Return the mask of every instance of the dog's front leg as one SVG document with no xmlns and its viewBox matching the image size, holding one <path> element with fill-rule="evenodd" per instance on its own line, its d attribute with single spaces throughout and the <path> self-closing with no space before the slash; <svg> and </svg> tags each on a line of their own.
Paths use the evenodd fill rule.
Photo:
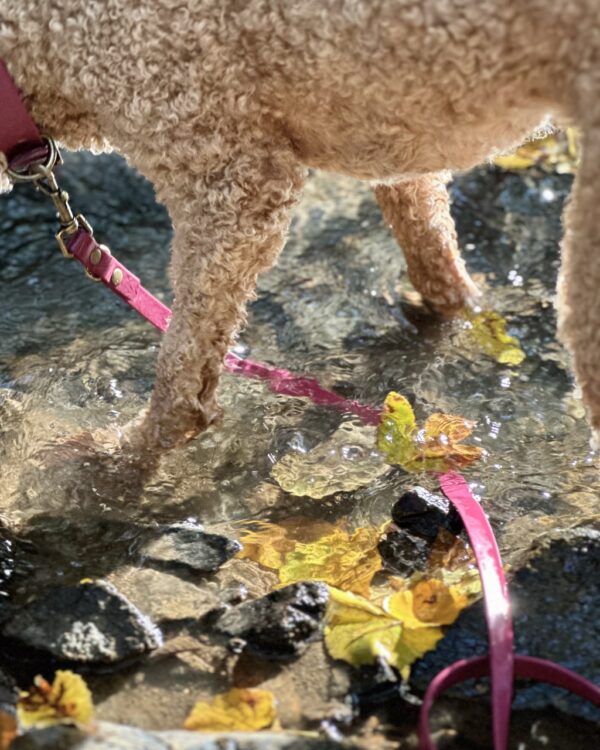
<svg viewBox="0 0 600 750">
<path fill-rule="evenodd" d="M 198 154 L 197 163 L 210 165 L 194 175 L 189 164 L 174 165 L 172 174 L 156 180 L 159 198 L 166 203 L 175 226 L 170 273 L 175 295 L 172 318 L 159 353 L 156 382 L 149 408 L 143 418 L 128 430 L 127 440 L 135 449 L 164 450 L 183 444 L 210 425 L 219 415 L 216 393 L 223 360 L 236 332 L 244 321 L 246 303 L 253 294 L 258 273 L 268 268 L 275 260 L 284 243 L 291 209 L 299 197 L 306 173 L 285 145 L 266 138 L 264 142 L 238 143 L 229 148 L 221 141 L 207 152 Z"/>
<path fill-rule="evenodd" d="M 445 314 L 453 314 L 479 295 L 479 291 L 469 276 L 459 251 L 455 227 L 450 211 L 449 200 L 446 184 L 450 176 L 447 172 L 409 178 L 392 186 L 380 185 L 375 188 L 375 193 L 383 214 L 405 255 L 409 279 L 417 291 L 438 311 Z"/>
</svg>

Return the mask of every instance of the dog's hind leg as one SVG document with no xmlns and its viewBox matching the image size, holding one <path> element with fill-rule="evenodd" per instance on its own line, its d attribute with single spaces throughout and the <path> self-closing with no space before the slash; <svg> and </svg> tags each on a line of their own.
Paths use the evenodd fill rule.
<svg viewBox="0 0 600 750">
<path fill-rule="evenodd" d="M 418 292 L 439 312 L 449 314 L 456 312 L 480 294 L 467 272 L 459 251 L 454 222 L 450 213 L 449 198 L 446 185 L 450 175 L 446 173 L 437 173 L 408 178 L 392 186 L 380 185 L 375 188 L 375 194 L 386 222 L 390 227 L 405 255 L 409 279 Z"/>
<path fill-rule="evenodd" d="M 596 116 L 589 128 L 584 128 L 582 148 L 582 160 L 565 214 L 565 233 L 562 246 L 562 265 L 559 277 L 558 297 L 559 335 L 571 353 L 577 381 L 580 387 L 597 443 L 600 435 L 600 213 L 597 208 L 600 197 L 600 107 L 596 106 Z M 598 99 L 595 93 L 590 94 L 588 104 L 590 108 Z"/>
<path fill-rule="evenodd" d="M 291 208 L 299 197 L 306 173 L 284 143 L 278 148 L 273 138 L 251 143 L 224 143 L 220 134 L 195 163 L 169 164 L 167 175 L 153 175 L 159 198 L 166 204 L 175 225 L 170 272 L 175 295 L 172 318 L 159 353 L 156 383 L 146 415 L 128 430 L 127 441 L 137 449 L 163 450 L 183 444 L 211 424 L 219 415 L 216 392 L 224 357 L 245 317 L 246 303 L 254 294 L 257 275 L 274 262 L 284 244 Z"/>
</svg>

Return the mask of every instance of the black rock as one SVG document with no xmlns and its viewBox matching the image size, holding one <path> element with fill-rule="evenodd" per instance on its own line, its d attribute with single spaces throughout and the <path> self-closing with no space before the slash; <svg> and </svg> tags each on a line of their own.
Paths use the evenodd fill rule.
<svg viewBox="0 0 600 750">
<path fill-rule="evenodd" d="M 26 660 L 45 659 L 62 663 L 66 662 L 84 666 L 116 665 L 121 662 L 128 661 L 160 646 L 163 638 L 157 627 L 111 585 L 104 581 L 68 587 L 57 587 L 46 590 L 39 597 L 20 607 L 14 609 L 2 626 L 1 633 L 3 640 L 2 647 L 8 657 L 14 658 L 20 655 Z"/>
<path fill-rule="evenodd" d="M 11 675 L 2 667 L 0 667 L 0 712 L 12 714 L 14 713 L 18 696 L 18 692 L 17 685 L 12 675 Z"/>
<path fill-rule="evenodd" d="M 394 505 L 391 512 L 392 519 L 396 525 L 409 531 L 413 534 L 431 540 L 435 539 L 440 529 L 443 528 L 455 535 L 461 532 L 463 528 L 462 521 L 456 509 L 446 498 L 441 495 L 434 494 L 419 486 L 415 486 L 412 490 L 404 493 Z"/>
<path fill-rule="evenodd" d="M 213 625 L 215 631 L 234 639 L 241 639 L 245 652 L 269 660 L 287 660 L 299 656 L 311 641 L 319 635 L 328 599 L 328 590 L 325 584 L 314 582 L 301 582 L 275 591 L 260 599 L 244 603 L 228 610 L 217 617 Z"/>
<path fill-rule="evenodd" d="M 142 549 L 142 553 L 146 559 L 162 568 L 169 569 L 182 567 L 196 573 L 206 573 L 215 571 L 242 549 L 240 543 L 220 535 L 207 533 L 201 527 L 187 524 L 176 524 L 161 528 L 160 536 L 146 544 Z"/>
<path fill-rule="evenodd" d="M 15 570 L 14 547 L 14 542 L 3 529 L 0 533 L 0 587 L 10 580 Z"/>
<path fill-rule="evenodd" d="M 569 667 L 593 682 L 597 682 L 600 671 L 598 604 L 600 600 L 600 530 L 583 527 L 547 534 L 531 549 L 526 564 L 515 572 L 509 586 L 513 608 L 516 652 L 551 660 Z M 453 661 L 487 653 L 488 645 L 482 601 L 463 611 L 436 648 L 416 663 L 411 672 L 411 683 L 416 689 L 423 690 L 438 672 Z M 545 683 L 518 683 L 513 705 L 517 709 L 539 709 L 548 706 L 598 722 L 600 718 L 600 708 Z M 481 697 L 481 692 L 471 686 L 452 687 L 453 694 Z"/>
<path fill-rule="evenodd" d="M 407 576 L 426 567 L 427 561 L 432 548 L 433 540 L 421 538 L 410 533 L 404 529 L 399 528 L 393 524 L 390 524 L 378 543 L 378 550 L 384 562 L 386 568 L 402 576 Z"/>
</svg>

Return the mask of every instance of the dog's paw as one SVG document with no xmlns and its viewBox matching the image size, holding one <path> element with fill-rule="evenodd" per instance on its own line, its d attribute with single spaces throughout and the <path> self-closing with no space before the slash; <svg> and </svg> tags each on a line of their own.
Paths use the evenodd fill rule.
<svg viewBox="0 0 600 750">
<path fill-rule="evenodd" d="M 221 420 L 222 410 L 215 399 L 211 401 L 193 409 L 180 406 L 166 410 L 151 407 L 145 410 L 124 428 L 121 443 L 124 450 L 140 454 L 159 454 L 183 447 L 208 428 Z"/>
</svg>

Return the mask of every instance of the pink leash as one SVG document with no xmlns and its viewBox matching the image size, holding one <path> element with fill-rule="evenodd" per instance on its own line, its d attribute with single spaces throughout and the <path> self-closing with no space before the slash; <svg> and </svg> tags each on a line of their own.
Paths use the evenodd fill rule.
<svg viewBox="0 0 600 750">
<path fill-rule="evenodd" d="M 424 697 L 419 722 L 420 750 L 436 750 L 429 732 L 429 715 L 435 699 L 449 687 L 469 679 L 490 675 L 494 750 L 507 749 L 514 676 L 551 683 L 571 691 L 600 706 L 600 688 L 565 668 L 542 659 L 514 655 L 511 610 L 501 558 L 493 532 L 485 514 L 462 476 L 454 471 L 438 475 L 441 488 L 460 513 L 472 545 L 481 577 L 489 642 L 489 656 L 458 661 L 440 672 L 430 684 Z M 52 139 L 41 136 L 3 62 L 0 59 L 0 151 L 6 155 L 10 177 L 15 181 L 31 182 L 51 198 L 57 210 L 61 224 L 57 239 L 63 253 L 78 260 L 92 278 L 104 284 L 159 330 L 167 331 L 171 311 L 144 288 L 137 277 L 111 255 L 107 248 L 96 241 L 91 228 L 83 216 L 72 214 L 66 194 L 57 185 L 52 169 L 61 157 Z M 330 406 L 359 416 L 366 424 L 378 424 L 380 411 L 374 407 L 346 399 L 324 388 L 313 378 L 295 376 L 286 370 L 241 358 L 230 352 L 225 359 L 225 367 L 230 372 L 265 381 L 274 393 L 306 398 L 316 404 Z"/>
</svg>

